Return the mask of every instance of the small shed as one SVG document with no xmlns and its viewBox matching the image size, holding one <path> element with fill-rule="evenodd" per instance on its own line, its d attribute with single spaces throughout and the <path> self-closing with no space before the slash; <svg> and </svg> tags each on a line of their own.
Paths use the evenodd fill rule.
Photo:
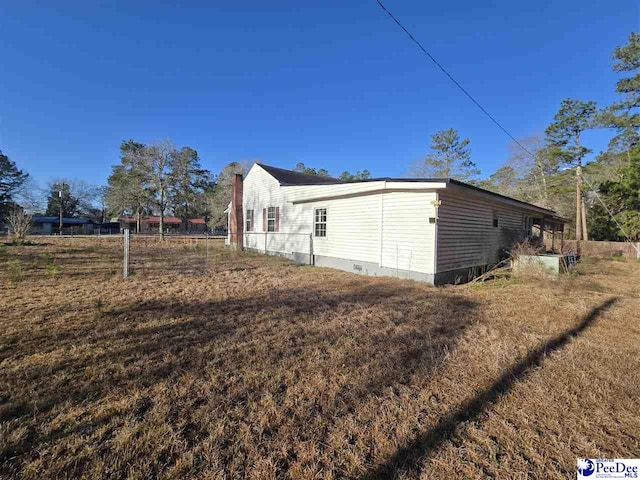
<svg viewBox="0 0 640 480">
<path fill-rule="evenodd" d="M 96 223 L 89 218 L 79 217 L 63 217 L 62 222 L 62 234 L 72 234 L 81 235 L 93 234 Z M 31 233 L 35 235 L 48 235 L 60 233 L 60 218 L 55 216 L 34 216 L 32 219 L 32 226 Z"/>
</svg>

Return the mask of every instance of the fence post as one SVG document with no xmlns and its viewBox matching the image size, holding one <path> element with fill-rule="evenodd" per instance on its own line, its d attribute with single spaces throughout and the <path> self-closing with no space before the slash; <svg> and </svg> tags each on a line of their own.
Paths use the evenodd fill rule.
<svg viewBox="0 0 640 480">
<path fill-rule="evenodd" d="M 309 265 L 314 265 L 313 256 L 313 233 L 310 233 L 309 236 L 310 245 L 309 252 Z"/>
<path fill-rule="evenodd" d="M 124 230 L 123 234 L 124 242 L 124 253 L 123 274 L 123 278 L 127 278 L 129 274 L 129 263 L 130 241 L 130 231 L 128 228 Z"/>
<path fill-rule="evenodd" d="M 205 243 L 206 259 L 207 265 L 208 263 L 209 249 L 208 232 L 205 232 Z"/>
<path fill-rule="evenodd" d="M 265 256 L 267 253 L 267 231 L 265 231 L 264 240 L 264 250 Z"/>
<path fill-rule="evenodd" d="M 636 259 L 639 260 L 640 260 L 640 242 L 636 243 Z"/>
</svg>

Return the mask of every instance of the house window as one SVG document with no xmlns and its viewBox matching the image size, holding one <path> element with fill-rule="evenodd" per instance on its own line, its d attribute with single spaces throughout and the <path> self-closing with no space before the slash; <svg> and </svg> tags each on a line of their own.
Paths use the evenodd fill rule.
<svg viewBox="0 0 640 480">
<path fill-rule="evenodd" d="M 270 232 L 275 232 L 276 230 L 276 207 L 268 207 L 267 212 L 267 231 Z"/>
<path fill-rule="evenodd" d="M 319 208 L 315 209 L 314 222 L 314 233 L 315 237 L 327 237 L 327 208 Z"/>
<path fill-rule="evenodd" d="M 245 229 L 248 233 L 249 232 L 253 230 L 254 220 L 254 210 L 247 210 L 246 213 L 246 222 Z"/>
<path fill-rule="evenodd" d="M 493 211 L 493 223 L 492 223 L 494 228 L 497 228 L 499 225 L 499 220 L 498 215 L 496 211 Z"/>
</svg>

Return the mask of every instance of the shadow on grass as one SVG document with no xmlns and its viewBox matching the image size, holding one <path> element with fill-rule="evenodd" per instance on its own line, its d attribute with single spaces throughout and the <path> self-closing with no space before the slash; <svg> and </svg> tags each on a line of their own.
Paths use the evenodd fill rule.
<svg viewBox="0 0 640 480">
<path fill-rule="evenodd" d="M 36 333 L 24 331 L 23 338 L 15 337 L 3 355 L 5 362 L 20 370 L 20 375 L 12 379 L 0 373 L 0 382 L 12 388 L 0 401 L 0 422 L 14 422 L 15 426 L 30 425 L 30 435 L 21 443 L 0 452 L 0 473 L 3 461 L 13 471 L 19 471 L 22 460 L 44 443 L 61 441 L 65 436 L 74 435 L 78 428 L 42 435 L 39 426 L 51 420 L 52 410 L 61 405 L 86 408 L 109 397 L 149 388 L 164 381 L 176 381 L 186 373 L 200 378 L 207 369 L 230 374 L 213 387 L 220 414 L 247 407 L 248 399 L 271 395 L 279 402 L 292 385 L 281 379 L 274 380 L 272 373 L 294 366 L 300 373 L 299 383 L 321 373 L 335 388 L 335 397 L 328 399 L 320 393 L 304 400 L 310 404 L 307 421 L 334 422 L 336 418 L 353 412 L 371 396 L 412 381 L 414 374 L 425 375 L 437 365 L 479 315 L 477 303 L 454 292 L 394 281 L 378 282 L 359 279 L 341 287 L 291 288 L 224 300 L 181 302 L 175 299 L 134 301 L 120 308 L 103 308 L 98 317 L 89 316 L 70 325 L 53 325 Z M 81 354 L 53 356 L 47 363 L 29 363 L 30 356 L 70 349 Z M 206 426 L 195 425 L 189 428 L 194 439 L 206 434 Z M 341 381 L 335 378 L 337 369 L 342 369 Z M 255 376 L 255 385 L 242 376 Z M 312 437 L 310 441 L 323 442 L 321 438 Z"/>
<path fill-rule="evenodd" d="M 488 408 L 494 404 L 518 382 L 523 380 L 532 372 L 534 368 L 540 366 L 547 355 L 561 349 L 573 338 L 577 336 L 594 323 L 600 313 L 609 308 L 618 300 L 614 297 L 593 308 L 582 320 L 577 326 L 546 342 L 531 352 L 521 361 L 514 365 L 489 388 L 485 390 L 450 414 L 444 417 L 430 430 L 420 435 L 407 445 L 396 452 L 386 463 L 364 476 L 365 479 L 381 479 L 394 478 L 406 473 L 412 472 L 419 473 L 421 462 L 428 456 L 436 452 L 443 444 L 451 439 L 460 424 L 477 418 Z"/>
</svg>

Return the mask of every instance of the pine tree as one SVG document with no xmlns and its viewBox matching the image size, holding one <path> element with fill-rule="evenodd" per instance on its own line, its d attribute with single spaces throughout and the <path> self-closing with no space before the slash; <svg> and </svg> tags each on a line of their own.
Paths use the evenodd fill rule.
<svg viewBox="0 0 640 480">
<path fill-rule="evenodd" d="M 212 185 L 211 173 L 207 170 L 202 168 L 200 162 L 197 151 L 189 147 L 183 147 L 171 156 L 169 179 L 169 193 L 174 214 L 182 219 L 184 225 L 189 228 L 188 220 L 194 213 L 202 208 L 202 204 L 199 200 Z"/>
<path fill-rule="evenodd" d="M 450 128 L 450 129 L 439 131 L 432 135 L 431 147 L 431 152 L 427 155 L 424 161 L 415 166 L 413 174 L 418 177 L 427 178 L 431 177 L 436 178 L 452 178 L 463 181 L 468 181 L 480 174 L 479 170 L 471 159 L 471 154 L 469 146 L 470 139 L 461 139 L 457 129 Z"/>
<path fill-rule="evenodd" d="M 576 166 L 576 240 L 588 240 L 587 225 L 583 225 L 582 219 L 583 215 L 582 170 L 583 158 L 590 150 L 581 144 L 581 134 L 586 130 L 594 126 L 596 115 L 596 103 L 592 101 L 584 101 L 572 99 L 564 99 L 561 104 L 559 111 L 554 115 L 554 121 L 546 130 L 547 137 L 550 147 L 558 149 L 565 155 L 566 163 Z"/>
<path fill-rule="evenodd" d="M 27 180 L 28 174 L 17 168 L 16 164 L 0 151 L 0 217 L 6 215 L 13 206 L 15 199 L 15 195 L 19 193 L 21 189 Z"/>
</svg>

